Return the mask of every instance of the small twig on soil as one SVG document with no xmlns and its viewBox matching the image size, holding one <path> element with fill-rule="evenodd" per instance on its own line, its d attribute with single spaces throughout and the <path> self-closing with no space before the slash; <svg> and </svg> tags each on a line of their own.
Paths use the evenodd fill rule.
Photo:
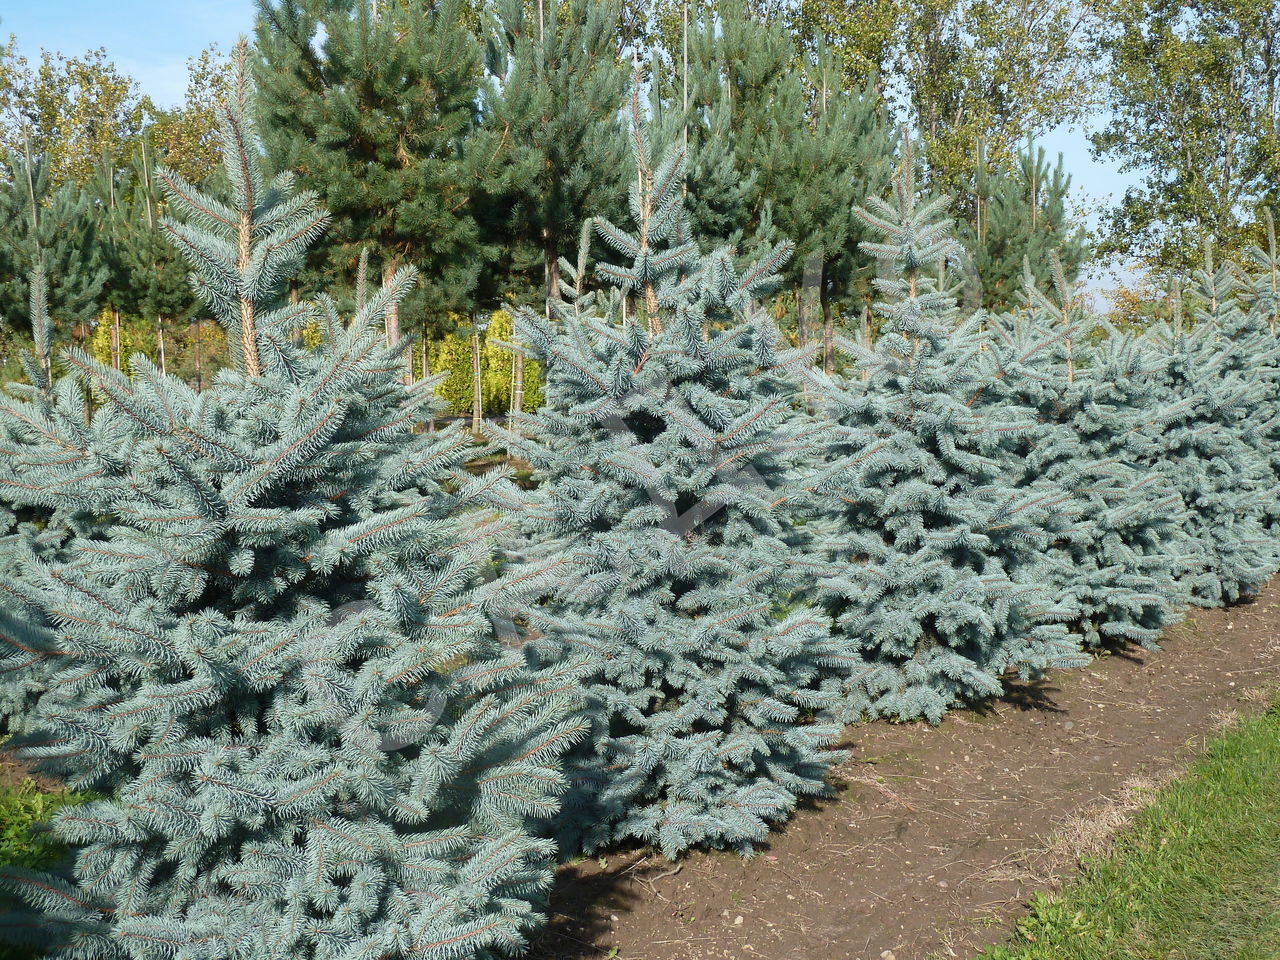
<svg viewBox="0 0 1280 960">
<path fill-rule="evenodd" d="M 892 790 L 881 780 L 877 778 L 861 776 L 851 778 L 856 782 L 859 782 L 874 788 L 893 801 L 903 806 L 912 812 L 919 812 L 918 808 Z"/>
<path fill-rule="evenodd" d="M 674 875 L 680 872 L 684 863 L 679 863 L 671 869 L 652 877 L 644 878 L 647 883 L 653 883 L 657 881 Z"/>
</svg>

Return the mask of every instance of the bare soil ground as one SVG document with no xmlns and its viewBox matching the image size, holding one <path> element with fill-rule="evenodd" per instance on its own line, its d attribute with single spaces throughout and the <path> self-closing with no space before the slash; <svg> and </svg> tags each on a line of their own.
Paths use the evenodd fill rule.
<svg viewBox="0 0 1280 960">
<path fill-rule="evenodd" d="M 1078 852 L 1099 849 L 1150 789 L 1175 773 L 1232 714 L 1263 702 L 1260 693 L 1280 683 L 1280 583 L 1277 579 L 1254 602 L 1224 610 L 1196 611 L 1167 633 L 1161 653 L 1127 650 L 1105 656 L 1079 671 L 1058 671 L 1042 682 L 1021 684 L 982 711 L 954 711 L 941 725 L 872 723 L 848 730 L 851 758 L 836 771 L 836 795 L 804 810 L 749 861 L 727 854 L 694 854 L 676 866 L 647 850 L 562 867 L 551 900 L 552 921 L 531 952 L 535 960 L 728 960 L 924 960 L 969 956 L 1007 936 L 1010 922 L 1032 891 L 1055 885 L 1075 868 Z"/>
</svg>

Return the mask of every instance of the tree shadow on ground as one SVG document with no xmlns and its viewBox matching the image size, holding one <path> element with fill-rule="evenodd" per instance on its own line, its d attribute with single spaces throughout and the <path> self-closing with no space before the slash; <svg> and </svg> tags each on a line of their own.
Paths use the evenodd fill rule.
<svg viewBox="0 0 1280 960">
<path fill-rule="evenodd" d="M 647 893 L 643 888 L 648 878 L 671 870 L 674 865 L 659 856 L 633 851 L 622 854 L 612 853 L 597 860 L 586 860 L 564 866 L 557 872 L 547 908 L 548 923 L 532 940 L 527 960 L 585 960 L 609 956 L 609 948 L 600 945 L 609 941 L 613 925 L 609 916 L 629 909 Z M 599 866 L 613 860 L 614 866 Z"/>
</svg>

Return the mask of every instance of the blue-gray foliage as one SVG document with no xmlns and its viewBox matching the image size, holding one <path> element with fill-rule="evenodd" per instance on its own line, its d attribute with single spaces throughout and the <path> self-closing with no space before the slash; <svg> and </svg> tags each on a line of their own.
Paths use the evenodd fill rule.
<svg viewBox="0 0 1280 960">
<path fill-rule="evenodd" d="M 1183 323 L 1180 297 L 1175 299 L 1178 311 L 1173 322 L 1158 324 L 1145 333 L 1161 360 L 1160 374 L 1153 386 L 1152 399 L 1163 429 L 1149 432 L 1148 467 L 1163 474 L 1169 486 L 1178 492 L 1187 509 L 1186 533 L 1192 553 L 1186 578 L 1194 604 L 1211 607 L 1251 597 L 1280 567 L 1280 546 L 1270 528 L 1280 508 L 1279 483 L 1272 463 L 1275 426 L 1275 380 L 1279 344 L 1240 301 L 1235 266 L 1209 264 L 1195 275 L 1191 297 L 1194 325 Z"/>
<path fill-rule="evenodd" d="M 330 299 L 290 304 L 282 295 L 284 282 L 326 220 L 313 198 L 261 173 L 241 49 L 235 93 L 221 120 L 230 197 L 214 197 L 167 173 L 171 237 L 193 266 L 193 283 L 234 344 L 239 365 L 199 392 L 135 356 L 128 377 L 71 348 L 58 360 L 70 373 L 52 380 L 46 339 L 27 365 L 31 382 L 0 400 L 0 498 L 45 517 L 8 534 L 0 563 L 0 673 L 37 671 L 40 683 L 21 692 L 31 713 L 18 744 L 29 761 L 103 797 L 59 814 L 54 829 L 78 850 L 72 873 L 53 876 L 4 867 L 0 883 L 39 911 L 0 922 L 7 933 L 75 959 L 466 958 L 519 953 L 550 880 L 553 846 L 528 828 L 552 814 L 564 784 L 558 756 L 581 731 L 567 716 L 573 664 L 537 672 L 493 643 L 479 571 L 487 560 L 492 514 L 476 509 L 505 480 L 465 476 L 470 439 L 456 430 L 421 432 L 432 392 L 401 385 L 399 358 L 385 346 L 381 320 L 413 280 L 402 272 L 343 319 Z M 315 353 L 295 344 L 296 329 L 315 321 L 325 342 Z"/>
<path fill-rule="evenodd" d="M 997 375 L 985 355 L 990 340 L 976 318 L 961 318 L 953 297 L 939 285 L 938 275 L 959 253 L 939 201 L 918 202 L 909 150 L 895 178 L 892 202 L 873 199 L 863 217 L 885 240 L 863 246 L 879 258 L 886 274 L 876 280 L 884 326 L 873 348 L 850 344 L 861 372 L 816 380 L 826 418 L 822 456 L 809 483 L 816 506 L 828 516 L 822 546 L 830 568 L 820 590 L 837 630 L 860 649 L 867 665 L 853 678 L 847 699 L 850 714 L 937 721 L 952 705 L 1001 693 L 1003 674 L 1036 675 L 1048 666 L 1081 663 L 1082 657 L 1061 622 L 1071 613 L 1057 605 L 1039 563 L 1069 497 L 1052 483 L 1021 487 L 1007 470 L 1015 446 L 1040 434 L 1034 411 L 1010 402 L 992 407 L 977 402 Z"/>
<path fill-rule="evenodd" d="M 510 581 L 536 585 L 518 617 L 528 630 L 527 648 L 548 668 L 587 654 L 592 670 L 584 685 L 592 735 L 568 757 L 572 789 L 554 826 L 565 854 L 629 838 L 655 844 L 670 857 L 696 844 L 747 851 L 793 811 L 799 797 L 823 793 L 839 727 L 826 716 L 840 701 L 839 679 L 854 659 L 850 642 L 831 637 L 826 616 L 795 593 L 812 575 L 792 548 L 789 508 L 798 452 L 794 386 L 786 369 L 804 358 L 781 349 L 777 332 L 752 302 L 773 284 L 786 248 L 740 272 L 724 249 L 703 258 L 681 229 L 681 156 L 671 152 L 631 198 L 636 233 L 601 223 L 600 232 L 631 264 L 606 268 L 606 276 L 642 296 L 641 316 L 599 315 L 581 300 L 563 306 L 555 322 L 526 311 L 517 328 L 546 369 L 547 405 L 493 435 L 533 466 L 538 487 L 512 509 L 533 541 Z"/>
<path fill-rule="evenodd" d="M 1070 626 L 1085 647 L 1131 643 L 1154 647 L 1164 628 L 1179 617 L 1188 597 L 1183 577 L 1187 571 L 1186 512 L 1180 496 L 1163 472 L 1146 467 L 1151 434 L 1163 429 L 1152 380 L 1159 365 L 1150 345 L 1113 332 L 1099 339 L 1093 336 L 1097 327 L 1054 259 L 1050 266 L 1054 292 L 1042 291 L 1028 273 L 1020 310 L 986 317 L 995 377 L 981 399 L 986 406 L 1020 405 L 1034 413 L 1038 428 L 1012 451 L 1006 467 L 1011 479 L 1022 489 L 1057 487 L 1071 496 L 1059 509 L 1038 573 L 1071 612 Z"/>
</svg>

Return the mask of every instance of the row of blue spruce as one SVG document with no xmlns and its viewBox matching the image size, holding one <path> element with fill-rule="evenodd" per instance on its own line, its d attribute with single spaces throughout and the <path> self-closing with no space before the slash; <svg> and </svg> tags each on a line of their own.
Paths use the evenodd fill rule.
<svg viewBox="0 0 1280 960">
<path fill-rule="evenodd" d="M 0 694 L 27 760 L 100 798 L 65 810 L 54 824 L 75 858 L 49 875 L 0 867 L 0 885 L 27 905 L 0 922 L 4 934 L 76 960 L 439 960 L 519 954 L 535 927 L 556 859 L 635 840 L 674 856 L 694 845 L 749 851 L 807 795 L 822 794 L 843 725 L 870 716 L 938 721 L 949 707 L 999 694 L 1006 679 L 1079 663 L 1108 643 L 1151 645 L 1188 604 L 1215 605 L 1248 597 L 1276 571 L 1280 431 L 1275 385 L 1277 258 L 1260 250 L 1251 273 L 1227 265 L 1196 277 L 1196 315 L 1135 334 L 1096 329 L 1063 281 L 1010 314 L 962 316 L 944 283 L 957 249 L 937 203 L 919 201 L 906 146 L 890 202 L 872 200 L 862 216 L 881 233 L 880 336 L 847 343 L 851 372 L 827 376 L 785 342 L 756 305 L 788 250 L 742 270 L 728 251 L 700 252 L 683 215 L 681 154 L 651 163 L 638 130 L 633 233 L 603 221 L 589 225 L 625 263 L 593 267 L 615 286 L 589 292 L 586 257 L 563 265 L 564 301 L 555 319 L 524 313 L 517 336 L 547 368 L 547 406 L 492 432 L 493 444 L 533 466 L 533 489 L 464 468 L 477 449 L 461 427 L 426 433 L 431 388 L 405 387 L 380 329 L 385 312 L 414 282 L 404 271 L 376 290 L 360 281 L 353 317 L 324 297 L 294 304 L 280 294 L 327 218 L 287 177 L 264 177 L 243 73 L 222 121 L 229 197 L 213 197 L 168 173 L 169 236 L 190 262 L 193 282 L 231 341 L 238 365 L 200 392 L 136 359 L 128 377 L 73 349 L 51 358 L 40 278 L 32 285 L 37 350 L 0 404 Z M 317 321 L 325 336 L 319 350 L 300 348 L 293 331 Z"/>
</svg>

